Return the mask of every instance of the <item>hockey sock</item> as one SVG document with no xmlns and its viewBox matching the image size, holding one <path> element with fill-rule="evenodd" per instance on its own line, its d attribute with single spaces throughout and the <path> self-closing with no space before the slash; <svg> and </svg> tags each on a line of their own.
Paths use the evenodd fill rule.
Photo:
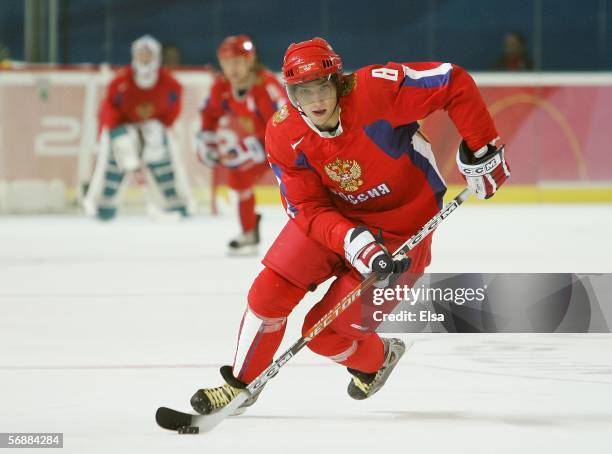
<svg viewBox="0 0 612 454">
<path fill-rule="evenodd" d="M 255 229 L 257 220 L 255 210 L 255 197 L 253 192 L 251 190 L 239 193 L 239 216 L 243 232 L 249 232 Z"/>
</svg>

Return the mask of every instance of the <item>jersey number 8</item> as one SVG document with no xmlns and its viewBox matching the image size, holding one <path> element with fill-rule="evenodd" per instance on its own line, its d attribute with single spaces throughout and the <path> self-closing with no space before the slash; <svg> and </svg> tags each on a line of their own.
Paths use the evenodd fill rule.
<svg viewBox="0 0 612 454">
<path fill-rule="evenodd" d="M 398 77 L 399 71 L 395 69 L 386 68 L 382 67 L 384 68 L 377 68 L 372 70 L 372 77 L 385 79 L 393 81 L 397 81 Z"/>
</svg>

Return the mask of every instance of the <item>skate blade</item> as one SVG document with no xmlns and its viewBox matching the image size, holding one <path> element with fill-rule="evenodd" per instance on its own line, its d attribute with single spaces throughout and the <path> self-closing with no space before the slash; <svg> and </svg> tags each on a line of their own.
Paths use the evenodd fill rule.
<svg viewBox="0 0 612 454">
<path fill-rule="evenodd" d="M 247 409 L 247 407 L 241 407 L 243 406 L 239 407 L 236 410 L 229 415 L 232 417 L 239 416 L 245 413 Z"/>
<path fill-rule="evenodd" d="M 389 366 L 390 368 L 388 374 L 375 390 L 365 398 L 369 398 L 378 392 L 386 383 L 391 375 L 391 374 L 400 361 L 404 355 L 413 345 L 415 341 L 406 341 L 404 345 L 400 352 L 398 352 L 398 356 L 396 360 L 393 364 Z"/>
<path fill-rule="evenodd" d="M 228 249 L 227 255 L 231 257 L 250 257 L 257 256 L 259 251 L 257 245 L 247 245 L 249 246 L 244 246 L 240 248 L 232 249 L 233 248 Z"/>
<path fill-rule="evenodd" d="M 379 383 L 378 387 L 372 390 L 372 392 L 367 395 L 363 396 L 357 396 L 349 394 L 350 397 L 356 400 L 365 400 L 370 398 L 378 392 L 386 383 L 390 376 L 392 371 L 397 365 L 405 353 L 414 345 L 414 341 L 406 341 L 404 344 L 404 348 L 398 353 L 398 357 L 393 365 L 389 366 L 390 368 L 386 378 Z"/>
</svg>

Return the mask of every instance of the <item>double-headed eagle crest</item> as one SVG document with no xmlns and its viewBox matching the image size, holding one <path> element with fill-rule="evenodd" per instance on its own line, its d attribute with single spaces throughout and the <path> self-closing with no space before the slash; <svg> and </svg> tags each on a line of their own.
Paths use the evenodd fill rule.
<svg viewBox="0 0 612 454">
<path fill-rule="evenodd" d="M 273 125 L 275 126 L 277 125 L 283 121 L 289 116 L 289 112 L 288 107 L 285 103 L 279 110 L 277 110 L 273 116 Z"/>
<path fill-rule="evenodd" d="M 342 190 L 349 192 L 357 191 L 364 182 L 361 178 L 362 172 L 360 165 L 356 160 L 343 160 L 338 158 L 334 161 L 326 165 L 325 170 L 327 174 L 333 181 L 337 182 Z"/>
<path fill-rule="evenodd" d="M 141 121 L 145 121 L 149 119 L 153 116 L 155 108 L 154 104 L 149 102 L 145 103 L 141 103 L 137 105 L 136 106 L 136 112 L 138 116 Z"/>
</svg>

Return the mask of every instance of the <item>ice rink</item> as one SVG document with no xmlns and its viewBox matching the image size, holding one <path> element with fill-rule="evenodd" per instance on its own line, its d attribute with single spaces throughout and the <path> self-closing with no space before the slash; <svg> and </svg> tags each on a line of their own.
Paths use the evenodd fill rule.
<svg viewBox="0 0 612 454">
<path fill-rule="evenodd" d="M 64 453 L 260 453 L 264 452 L 321 453 L 611 453 L 612 445 L 612 335 L 590 334 L 558 335 L 490 335 L 424 334 L 402 337 L 416 341 L 381 392 L 368 401 L 352 401 L 345 392 L 350 377 L 345 369 L 303 350 L 267 387 L 258 402 L 245 415 L 225 421 L 208 435 L 179 435 L 157 428 L 153 413 L 160 404 L 188 411 L 190 395 L 199 387 L 221 384 L 218 367 L 232 360 L 235 338 L 249 285 L 261 268 L 258 258 L 226 258 L 224 245 L 238 227 L 232 216 L 201 217 L 178 223 L 155 223 L 145 217 L 125 216 L 108 225 L 77 216 L 0 217 L 0 432 L 64 432 Z M 612 208 L 608 205 L 477 205 L 461 207 L 437 230 L 431 272 L 612 272 Z M 264 208 L 262 254 L 286 220 L 281 208 Z M 302 317 L 321 292 L 310 294 L 292 316 L 282 349 L 297 339 Z"/>
</svg>

